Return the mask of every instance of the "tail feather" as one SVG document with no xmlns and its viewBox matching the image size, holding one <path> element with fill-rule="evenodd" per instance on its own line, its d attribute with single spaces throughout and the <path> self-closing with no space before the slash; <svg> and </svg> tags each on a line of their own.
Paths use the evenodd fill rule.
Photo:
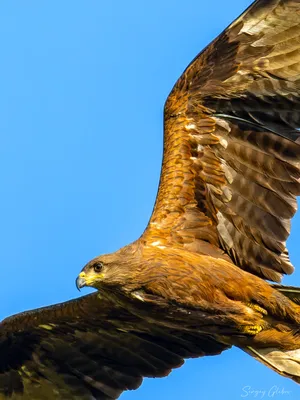
<svg viewBox="0 0 300 400">
<path fill-rule="evenodd" d="M 239 347 L 257 360 L 281 375 L 289 378 L 300 384 L 300 326 L 296 326 L 287 321 L 272 320 L 272 318 L 268 321 L 271 325 L 269 330 L 257 334 L 252 342 Z M 273 285 L 271 286 L 285 296 L 295 304 L 300 305 L 300 288 L 296 287 L 280 285 Z"/>
<path fill-rule="evenodd" d="M 259 361 L 275 371 L 281 375 L 285 376 L 292 379 L 299 384 L 300 382 L 300 349 L 294 350 L 284 350 L 273 348 L 255 348 L 251 346 L 246 346 L 243 350 Z"/>
<path fill-rule="evenodd" d="M 300 305 L 300 287 L 288 286 L 274 284 L 272 287 L 277 290 L 283 294 L 295 303 L 299 305 Z"/>
</svg>

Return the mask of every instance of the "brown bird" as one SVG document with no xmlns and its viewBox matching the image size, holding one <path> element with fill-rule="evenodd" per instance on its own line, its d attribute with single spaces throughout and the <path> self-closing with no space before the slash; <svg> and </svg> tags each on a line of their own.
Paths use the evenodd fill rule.
<svg viewBox="0 0 300 400">
<path fill-rule="evenodd" d="M 300 289 L 266 282 L 280 282 L 282 275 L 293 271 L 285 244 L 290 231 L 290 221 L 296 211 L 296 197 L 300 192 L 300 0 L 258 0 L 197 56 L 180 77 L 166 101 L 164 113 L 164 153 L 159 190 L 152 216 L 146 229 L 138 240 L 114 253 L 97 257 L 85 266 L 77 279 L 77 287 L 91 286 L 99 292 L 69 302 L 16 315 L 4 320 L 0 326 L 0 399 L 116 399 L 125 390 L 138 388 L 143 377 L 164 376 L 183 363 L 184 358 L 218 354 L 232 346 L 237 346 L 280 374 L 300 383 Z"/>
</svg>

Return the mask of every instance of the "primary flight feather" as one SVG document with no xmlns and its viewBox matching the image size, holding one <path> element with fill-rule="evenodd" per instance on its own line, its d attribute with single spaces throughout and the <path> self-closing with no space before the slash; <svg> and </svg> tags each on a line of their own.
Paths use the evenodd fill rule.
<svg viewBox="0 0 300 400">
<path fill-rule="evenodd" d="M 290 232 L 290 221 L 297 209 L 296 197 L 300 190 L 300 0 L 258 0 L 196 57 L 176 83 L 165 104 L 164 121 L 164 154 L 159 188 L 154 210 L 146 230 L 138 240 L 114 253 L 97 257 L 84 267 L 76 281 L 78 287 L 93 286 L 98 292 L 69 302 L 23 313 L 8 318 L 0 324 L 0 399 L 117 399 L 124 390 L 137 388 L 144 377 L 166 376 L 172 369 L 181 365 L 184 358 L 218 354 L 234 345 L 242 349 L 275 371 L 300 383 L 300 289 L 269 283 L 265 280 L 280 282 L 283 275 L 294 271 L 285 245 Z"/>
</svg>

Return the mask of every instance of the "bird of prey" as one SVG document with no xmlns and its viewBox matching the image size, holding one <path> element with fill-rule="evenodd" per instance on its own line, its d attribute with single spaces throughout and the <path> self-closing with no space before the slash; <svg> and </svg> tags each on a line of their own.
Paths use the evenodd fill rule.
<svg viewBox="0 0 300 400">
<path fill-rule="evenodd" d="M 281 277 L 294 271 L 285 244 L 290 231 L 290 221 L 297 209 L 296 198 L 300 190 L 300 0 L 257 0 L 194 59 L 176 83 L 166 101 L 164 112 L 164 152 L 159 188 L 152 216 L 144 232 L 139 239 L 114 253 L 100 256 L 92 260 L 82 269 L 76 281 L 78 288 L 89 286 L 96 288 L 97 292 L 68 302 L 19 314 L 5 319 L 0 326 L 0 399 L 40 400 L 47 399 L 117 399 L 123 391 L 138 388 L 144 377 L 161 377 L 182 364 L 185 358 L 219 354 L 235 345 L 278 373 L 300 383 L 300 288 L 281 286 Z"/>
</svg>

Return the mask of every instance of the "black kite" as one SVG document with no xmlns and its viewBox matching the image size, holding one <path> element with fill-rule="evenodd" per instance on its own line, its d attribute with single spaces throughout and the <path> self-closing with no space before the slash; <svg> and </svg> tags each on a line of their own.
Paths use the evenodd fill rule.
<svg viewBox="0 0 300 400">
<path fill-rule="evenodd" d="M 115 399 L 125 390 L 138 388 L 143 377 L 164 376 L 183 363 L 184 358 L 218 354 L 232 346 L 237 346 L 279 373 L 300 383 L 300 289 L 271 284 L 265 281 L 280 282 L 282 275 L 293 271 L 285 244 L 290 231 L 290 221 L 296 210 L 296 197 L 300 192 L 300 0 L 258 0 L 195 58 L 176 83 L 165 104 L 164 155 L 159 189 L 152 217 L 143 235 L 135 242 L 112 254 L 98 257 L 84 267 L 77 280 L 77 287 L 94 286 L 99 292 L 69 302 L 16 315 L 2 321 L 0 335 L 0 397 L 26 400 L 61 399 Z"/>
</svg>

